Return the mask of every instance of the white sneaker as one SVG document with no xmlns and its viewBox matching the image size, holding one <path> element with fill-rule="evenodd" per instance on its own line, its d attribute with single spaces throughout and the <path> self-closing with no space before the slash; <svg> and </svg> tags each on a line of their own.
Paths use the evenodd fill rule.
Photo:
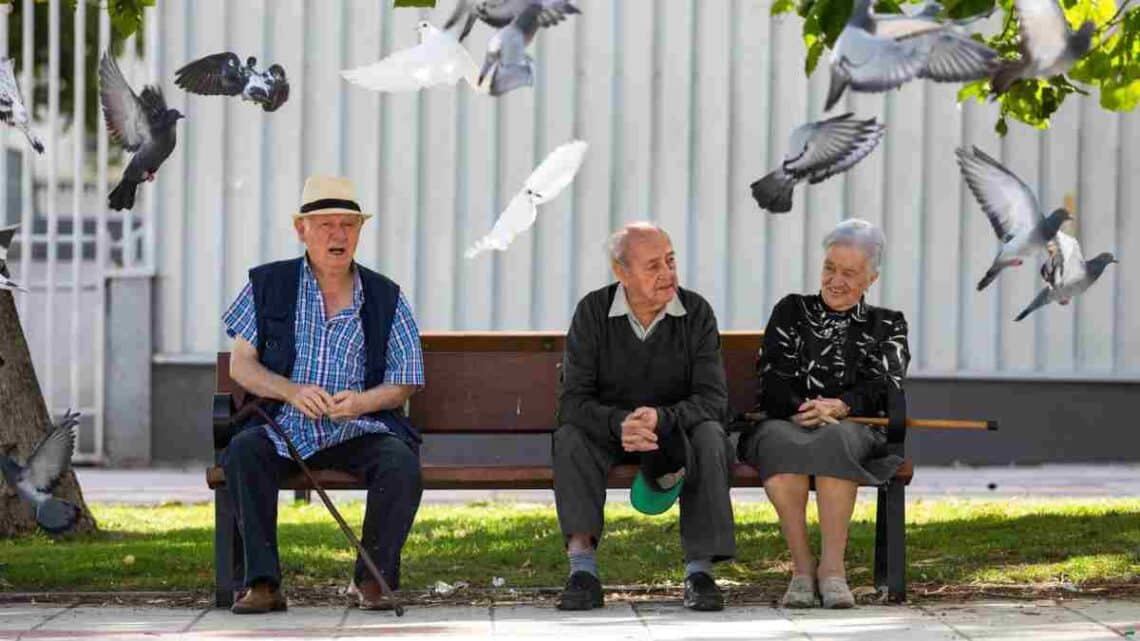
<svg viewBox="0 0 1140 641">
<path fill-rule="evenodd" d="M 782 600 L 782 606 L 790 608 L 811 608 L 817 606 L 815 581 L 811 575 L 793 575 Z"/>
<path fill-rule="evenodd" d="M 833 576 L 819 579 L 819 587 L 822 598 L 823 607 L 830 609 L 846 609 L 855 607 L 855 600 L 853 595 L 850 590 L 844 577 Z"/>
</svg>

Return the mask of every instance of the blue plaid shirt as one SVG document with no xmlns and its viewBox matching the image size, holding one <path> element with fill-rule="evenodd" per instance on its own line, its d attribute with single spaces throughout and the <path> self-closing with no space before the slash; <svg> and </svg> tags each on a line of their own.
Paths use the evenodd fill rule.
<svg viewBox="0 0 1140 641">
<path fill-rule="evenodd" d="M 363 299 L 363 289 L 359 273 L 354 271 L 353 303 L 326 320 L 324 298 L 306 258 L 301 261 L 302 276 L 299 283 L 295 328 L 296 355 L 290 379 L 293 383 L 319 385 L 331 395 L 343 390 L 363 391 L 366 371 L 365 338 L 360 315 Z M 364 434 L 391 431 L 383 421 L 362 417 L 338 423 L 325 415 L 315 420 L 307 417 L 294 407 L 285 402 L 274 418 L 287 433 L 303 458 L 307 459 L 318 451 Z M 386 355 L 384 384 L 423 386 L 424 382 L 423 359 L 418 329 L 409 305 L 401 291 L 390 330 Z M 257 345 L 257 322 L 252 287 L 248 283 L 222 317 L 229 337 L 240 336 L 252 345 Z M 263 425 L 281 457 L 290 456 L 284 442 L 271 430 Z"/>
</svg>

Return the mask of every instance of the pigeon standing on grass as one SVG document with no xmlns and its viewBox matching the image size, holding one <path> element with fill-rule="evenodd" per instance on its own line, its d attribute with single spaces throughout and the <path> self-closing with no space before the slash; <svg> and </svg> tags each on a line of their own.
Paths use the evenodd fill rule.
<svg viewBox="0 0 1140 641">
<path fill-rule="evenodd" d="M 444 26 L 449 29 L 463 21 L 462 28 L 458 36 L 460 42 L 467 37 L 476 20 L 481 20 L 487 24 L 500 29 L 507 26 L 521 13 L 532 5 L 538 5 L 537 21 L 540 27 L 551 27 L 563 21 L 568 15 L 582 13 L 570 0 L 479 0 L 473 3 L 468 0 L 459 0 L 455 9 Z"/>
<path fill-rule="evenodd" d="M 1089 51 L 1096 24 L 1091 20 L 1084 22 L 1076 32 L 1072 30 L 1057 0 L 1015 0 L 1019 24 L 1019 47 L 1021 54 L 1017 60 L 1003 61 L 991 80 L 991 85 L 996 95 L 1003 93 L 1019 78 L 1045 78 L 1066 73 L 1072 65 Z"/>
<path fill-rule="evenodd" d="M 506 250 L 515 237 L 532 226 L 537 218 L 537 206 L 553 199 L 572 181 L 581 165 L 588 145 L 582 141 L 572 141 L 553 150 L 526 180 L 524 187 L 511 201 L 496 221 L 491 231 L 472 246 L 464 255 L 469 259 L 489 250 Z"/>
<path fill-rule="evenodd" d="M 273 112 L 287 101 L 289 94 L 289 86 L 284 69 L 278 64 L 271 65 L 265 72 L 256 70 L 257 58 L 250 56 L 243 67 L 238 56 L 230 51 L 202 57 L 183 66 L 175 72 L 175 84 L 189 92 L 201 95 L 212 95 L 241 96 L 242 100 L 260 104 L 266 112 Z"/>
<path fill-rule="evenodd" d="M 0 58 L 0 121 L 21 130 L 36 153 L 44 153 L 44 145 L 31 130 L 29 124 L 30 120 L 27 108 L 23 102 L 15 75 L 13 60 L 9 58 Z"/>
<path fill-rule="evenodd" d="M 132 209 L 137 187 L 141 182 L 154 180 L 157 170 L 174 149 L 176 142 L 175 124 L 184 115 L 175 109 L 168 109 L 160 88 L 152 85 L 144 86 L 141 95 L 136 95 L 127 83 L 114 59 L 105 52 L 99 65 L 100 95 L 105 121 L 111 137 L 127 151 L 134 153 L 118 184 L 109 195 L 109 206 L 115 210 Z"/>
<path fill-rule="evenodd" d="M 1009 170 L 976 147 L 961 148 L 955 150 L 963 177 L 988 219 L 1001 243 L 1001 247 L 991 266 L 976 286 L 979 292 L 991 283 L 1004 268 L 1023 265 L 1023 259 L 1038 253 L 1044 254 L 1048 242 L 1054 238 L 1062 224 L 1072 216 L 1065 208 L 1058 208 L 1047 217 L 1043 216 L 1036 198 L 1028 186 Z"/>
<path fill-rule="evenodd" d="M 526 53 L 526 49 L 533 40 L 539 27 L 538 17 L 543 5 L 536 3 L 530 5 L 515 17 L 513 21 L 493 35 L 488 43 L 483 65 L 478 78 L 480 86 L 488 78 L 489 93 L 493 96 L 498 96 L 520 87 L 534 85 L 534 59 Z"/>
<path fill-rule="evenodd" d="M 835 44 L 830 59 L 831 77 L 825 109 L 830 110 L 848 87 L 860 92 L 882 92 L 896 88 L 916 77 L 942 82 L 955 82 L 977 80 L 990 76 L 997 63 L 997 52 L 960 31 L 956 24 L 943 22 L 923 13 L 880 20 L 871 11 L 872 0 L 854 0 L 855 4 L 848 22 Z"/>
<path fill-rule="evenodd" d="M 1076 296 L 1084 292 L 1096 282 L 1108 265 L 1118 262 L 1111 253 L 1103 252 L 1085 262 L 1078 240 L 1064 232 L 1058 231 L 1051 245 L 1051 252 L 1048 260 L 1042 265 L 1041 274 L 1047 286 L 1039 292 L 1032 302 L 1016 317 L 1014 321 L 1020 321 L 1034 311 L 1052 302 L 1066 305 Z"/>
<path fill-rule="evenodd" d="M 14 225 L 0 229 L 0 290 L 12 290 L 26 292 L 28 291 L 10 279 L 10 274 L 7 268 L 7 260 L 8 250 L 19 225 Z"/>
<path fill-rule="evenodd" d="M 68 410 L 63 419 L 35 448 L 23 467 L 7 456 L 0 456 L 0 470 L 7 485 L 35 510 L 35 518 L 40 527 L 51 534 L 59 534 L 72 528 L 79 517 L 80 511 L 77 506 L 67 501 L 53 497 L 51 493 L 61 475 L 69 469 L 75 442 L 74 428 L 78 423 L 79 414 Z"/>
<path fill-rule="evenodd" d="M 752 195 L 760 207 L 773 213 L 783 213 L 791 210 L 794 185 L 806 179 L 812 184 L 818 183 L 851 167 L 875 149 L 885 132 L 885 127 L 873 118 L 866 120 L 851 120 L 852 112 L 799 126 L 791 133 L 788 151 L 779 168 L 751 184 Z"/>
<path fill-rule="evenodd" d="M 477 88 L 478 67 L 465 48 L 460 43 L 453 31 L 439 29 L 426 21 L 420 21 L 417 26 L 420 37 L 420 44 L 393 53 L 377 62 L 341 72 L 342 78 L 367 89 L 390 92 L 413 91 L 442 84 L 454 85 L 461 79 L 465 79 L 473 88 Z"/>
</svg>

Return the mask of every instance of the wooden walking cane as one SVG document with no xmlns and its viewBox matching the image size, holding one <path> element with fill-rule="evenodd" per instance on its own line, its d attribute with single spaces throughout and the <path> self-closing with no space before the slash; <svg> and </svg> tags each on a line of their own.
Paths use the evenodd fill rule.
<svg viewBox="0 0 1140 641">
<path fill-rule="evenodd" d="M 283 439 L 292 458 L 298 465 L 306 478 L 317 492 L 326 507 L 336 520 L 345 536 L 356 549 L 367 568 L 380 587 L 384 596 L 392 603 L 395 614 L 399 617 L 404 616 L 404 610 L 367 551 L 338 511 L 325 491 L 316 480 L 288 435 L 275 420 L 262 409 L 257 398 L 247 397 L 246 407 L 263 418 L 273 431 Z M 235 423 L 241 417 L 248 414 L 244 406 L 235 418 Z"/>
<path fill-rule="evenodd" d="M 931 419 L 915 419 L 907 418 L 906 423 L 906 428 L 945 429 L 968 430 L 983 430 L 994 431 L 998 430 L 998 421 L 970 420 Z M 846 420 L 866 425 L 887 427 L 889 422 L 887 418 L 861 417 L 848 417 Z M 761 412 L 751 412 L 743 414 L 746 420 L 755 421 L 765 420 L 767 415 Z"/>
</svg>

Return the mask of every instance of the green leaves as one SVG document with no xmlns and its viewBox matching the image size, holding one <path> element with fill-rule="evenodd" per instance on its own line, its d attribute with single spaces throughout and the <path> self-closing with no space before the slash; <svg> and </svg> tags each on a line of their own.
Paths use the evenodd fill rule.
<svg viewBox="0 0 1140 641">
<path fill-rule="evenodd" d="M 142 29 L 144 8 L 155 6 L 156 0 L 108 0 L 108 9 L 110 16 L 114 39 L 123 39 Z"/>
<path fill-rule="evenodd" d="M 1130 5 L 1134 0 L 1124 0 L 1123 7 L 1114 0 L 1060 0 L 1071 27 L 1076 29 L 1087 20 L 1092 20 L 1097 27 L 1090 52 L 1065 75 L 1044 79 L 1019 80 L 1002 96 L 992 96 L 988 80 L 966 83 L 957 94 L 959 102 L 996 100 L 1001 108 L 994 130 L 1003 135 L 1008 129 L 1008 119 L 1013 118 L 1036 128 L 1047 128 L 1053 115 L 1070 94 L 1098 92 L 1100 107 L 1112 111 L 1128 111 L 1140 104 L 1140 4 Z M 802 36 L 806 50 L 805 75 L 813 73 L 825 52 L 833 46 L 848 19 L 853 2 L 848 0 L 774 0 L 771 9 L 772 16 L 794 12 L 803 18 Z M 987 36 L 975 33 L 974 37 L 992 47 L 1006 60 L 1020 58 L 1018 24 L 1013 0 L 944 0 L 944 16 L 958 20 L 995 12 L 1002 18 L 999 32 Z M 916 4 L 922 0 L 880 0 L 874 5 L 877 13 L 901 13 L 905 5 Z"/>
<path fill-rule="evenodd" d="M 394 8 L 413 7 L 421 7 L 434 8 L 436 3 L 435 0 L 394 0 Z"/>
</svg>

